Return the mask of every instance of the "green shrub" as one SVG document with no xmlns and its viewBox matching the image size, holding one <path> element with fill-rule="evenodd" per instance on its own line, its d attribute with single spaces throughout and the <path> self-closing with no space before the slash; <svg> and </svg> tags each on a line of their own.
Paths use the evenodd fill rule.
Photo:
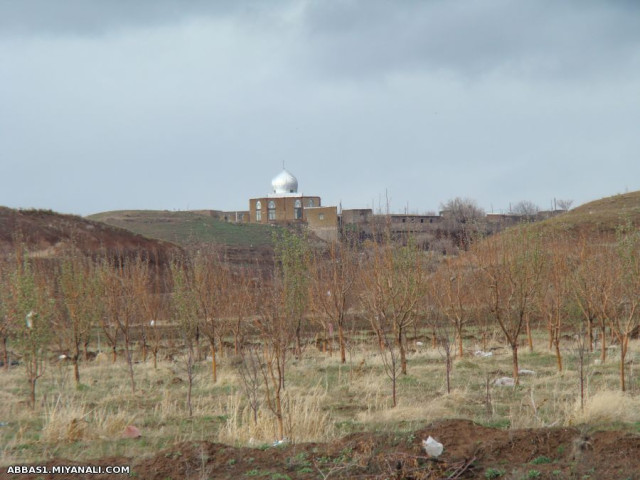
<svg viewBox="0 0 640 480">
<path fill-rule="evenodd" d="M 492 468 L 487 468 L 489 469 L 485 470 L 484 477 L 487 479 L 494 479 L 498 478 L 502 476 L 506 473 L 505 470 L 503 470 Z"/>
<path fill-rule="evenodd" d="M 549 457 L 543 456 L 538 456 L 529 463 L 537 465 L 543 464 L 547 464 L 552 463 L 552 461 Z"/>
</svg>

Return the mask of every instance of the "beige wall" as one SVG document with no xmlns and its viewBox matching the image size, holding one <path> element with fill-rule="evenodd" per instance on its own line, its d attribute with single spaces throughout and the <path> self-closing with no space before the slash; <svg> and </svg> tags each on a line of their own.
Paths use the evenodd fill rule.
<svg viewBox="0 0 640 480">
<path fill-rule="evenodd" d="M 337 208 L 334 206 L 310 208 L 305 210 L 306 218 L 309 230 L 325 241 L 334 242 L 338 240 L 338 221 Z"/>
<path fill-rule="evenodd" d="M 342 209 L 342 221 L 343 225 L 350 224 L 361 224 L 368 223 L 371 219 L 373 213 L 371 209 Z"/>
<path fill-rule="evenodd" d="M 305 210 L 307 223 L 308 223 L 309 227 L 337 227 L 338 222 L 337 209 L 335 206 L 323 207 L 309 208 Z"/>
</svg>

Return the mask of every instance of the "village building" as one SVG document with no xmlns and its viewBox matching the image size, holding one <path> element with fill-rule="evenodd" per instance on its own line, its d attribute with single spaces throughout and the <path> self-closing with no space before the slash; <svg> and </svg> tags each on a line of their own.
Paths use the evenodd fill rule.
<svg viewBox="0 0 640 480">
<path fill-rule="evenodd" d="M 359 238 L 373 238 L 385 231 L 397 236 L 409 235 L 422 244 L 429 245 L 439 238 L 450 236 L 455 226 L 449 225 L 447 211 L 442 211 L 439 215 L 427 214 L 375 214 L 371 208 L 357 209 L 346 209 L 322 205 L 321 196 L 300 194 L 297 178 L 284 168 L 271 182 L 271 192 L 264 196 L 249 199 L 249 211 L 218 212 L 220 219 L 228 222 L 279 225 L 298 225 L 307 227 L 311 233 L 326 241 L 337 241 L 341 235 L 355 236 Z M 540 212 L 530 218 L 512 214 L 486 214 L 483 219 L 481 229 L 486 233 L 492 233 L 526 220 L 530 221 L 539 220 L 556 215 L 562 211 Z"/>
<path fill-rule="evenodd" d="M 272 191 L 267 196 L 249 199 L 249 210 L 248 214 L 250 223 L 271 224 L 303 224 L 308 226 L 309 230 L 324 240 L 329 241 L 336 241 L 338 237 L 338 214 L 336 206 L 322 206 L 321 197 L 305 195 L 298 192 L 298 181 L 295 176 L 285 169 L 271 181 Z"/>
</svg>

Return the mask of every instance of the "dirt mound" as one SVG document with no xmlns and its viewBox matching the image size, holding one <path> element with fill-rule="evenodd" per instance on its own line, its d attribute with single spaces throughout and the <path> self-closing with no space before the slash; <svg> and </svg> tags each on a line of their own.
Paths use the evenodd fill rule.
<svg viewBox="0 0 640 480">
<path fill-rule="evenodd" d="M 49 469 L 55 465 L 130 466 L 132 477 L 151 480 L 210 478 L 214 479 L 263 478 L 275 479 L 360 478 L 374 479 L 381 478 L 423 480 L 465 478 L 508 478 L 567 479 L 598 478 L 640 479 L 640 436 L 622 432 L 606 431 L 588 435 L 574 428 L 503 430 L 486 427 L 464 420 L 448 420 L 435 423 L 424 429 L 408 434 L 357 433 L 328 444 L 301 444 L 262 448 L 237 448 L 217 443 L 203 442 L 185 442 L 142 459 L 122 458 L 107 458 L 81 463 L 57 459 L 46 462 Z M 428 458 L 422 448 L 422 442 L 430 435 L 445 445 L 444 453 L 437 459 Z M 0 469 L 0 478 L 41 479 L 56 479 L 59 475 L 39 473 L 11 475 L 6 466 Z M 98 474 L 90 478 L 114 480 L 130 476 Z M 87 478 L 82 475 L 66 475 L 68 479 Z"/>
</svg>

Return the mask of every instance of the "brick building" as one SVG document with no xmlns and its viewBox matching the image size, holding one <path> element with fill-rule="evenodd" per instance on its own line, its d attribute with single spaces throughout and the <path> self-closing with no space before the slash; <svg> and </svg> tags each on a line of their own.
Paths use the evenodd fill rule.
<svg viewBox="0 0 640 480">
<path fill-rule="evenodd" d="M 306 223 L 307 219 L 306 210 L 312 208 L 316 208 L 321 206 L 321 198 L 318 196 L 306 196 L 298 192 L 298 181 L 290 172 L 284 170 L 272 180 L 272 192 L 265 197 L 253 198 L 249 200 L 249 217 L 251 223 L 274 224 L 301 223 Z"/>
</svg>

